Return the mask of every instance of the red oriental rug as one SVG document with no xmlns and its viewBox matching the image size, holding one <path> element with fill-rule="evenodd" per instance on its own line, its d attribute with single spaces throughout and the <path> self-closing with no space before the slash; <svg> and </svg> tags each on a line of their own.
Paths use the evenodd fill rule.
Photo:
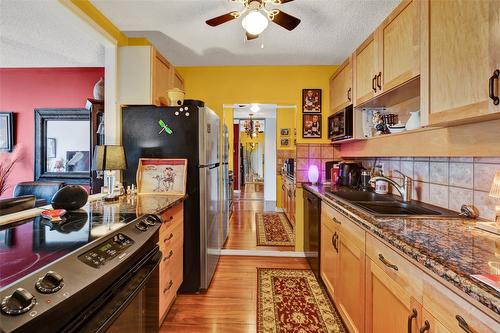
<svg viewBox="0 0 500 333">
<path fill-rule="evenodd" d="M 345 329 L 339 315 L 327 295 L 325 289 L 321 287 L 312 271 L 297 269 L 280 269 L 258 268 L 258 284 L 257 333 L 346 333 Z"/>
<path fill-rule="evenodd" d="M 285 215 L 282 213 L 268 212 L 270 213 L 256 213 L 256 222 L 257 244 L 259 246 L 295 246 L 295 237 L 294 232 Z"/>
</svg>

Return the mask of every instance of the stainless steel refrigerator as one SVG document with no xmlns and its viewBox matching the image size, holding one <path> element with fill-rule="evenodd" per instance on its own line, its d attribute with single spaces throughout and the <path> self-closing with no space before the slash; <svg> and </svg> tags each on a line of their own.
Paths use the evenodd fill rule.
<svg viewBox="0 0 500 333">
<path fill-rule="evenodd" d="M 181 107 L 129 106 L 122 108 L 122 142 L 126 154 L 128 169 L 124 171 L 124 181 L 128 184 L 135 184 L 137 167 L 139 158 L 188 158 L 187 183 L 187 198 L 184 204 L 184 257 L 183 281 L 180 292 L 196 292 L 209 286 L 218 262 L 222 245 L 221 234 L 220 189 L 220 120 L 216 113 L 208 108 L 201 101 L 185 101 L 185 105 Z M 172 133 L 161 131 L 160 119 L 166 124 Z"/>
</svg>

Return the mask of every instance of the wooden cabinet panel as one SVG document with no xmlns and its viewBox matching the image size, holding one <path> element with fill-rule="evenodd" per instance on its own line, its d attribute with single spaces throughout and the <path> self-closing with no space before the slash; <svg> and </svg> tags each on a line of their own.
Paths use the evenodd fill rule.
<svg viewBox="0 0 500 333">
<path fill-rule="evenodd" d="M 408 292 L 397 283 L 376 264 L 371 259 L 367 259 L 366 263 L 367 267 L 366 294 L 366 331 L 374 333 L 401 332 L 418 332 L 420 325 L 421 308 L 420 304 L 413 299 Z M 409 319 L 415 309 L 416 314 L 416 318 Z M 411 325 L 411 330 L 408 329 Z"/>
<path fill-rule="evenodd" d="M 423 299 L 422 306 L 433 316 L 438 319 L 441 325 L 447 328 L 450 332 L 459 333 L 467 332 L 460 325 L 463 319 L 462 326 L 466 325 L 473 332 L 489 333 L 500 332 L 500 324 L 490 317 L 486 315 L 447 288 L 431 278 L 426 276 L 424 280 Z M 461 319 L 457 318 L 458 315 Z"/>
<path fill-rule="evenodd" d="M 329 217 L 322 212 L 321 215 L 321 224 L 320 259 L 320 273 L 323 281 L 331 297 L 336 301 L 337 295 L 337 279 L 339 270 L 338 265 L 338 252 L 336 248 L 336 238 L 339 236 L 335 229 L 328 223 Z"/>
<path fill-rule="evenodd" d="M 156 51 L 152 52 L 153 57 L 152 62 L 152 73 L 153 101 L 155 105 L 159 105 L 163 106 L 168 105 L 167 91 L 174 87 L 174 71 L 172 65 L 162 56 Z"/>
<path fill-rule="evenodd" d="M 451 333 L 453 332 L 449 330 L 433 316 L 424 308 L 423 310 L 421 323 L 421 327 L 422 333 Z M 463 330 L 462 333 L 464 332 Z"/>
<path fill-rule="evenodd" d="M 341 231 L 340 236 L 337 242 L 339 251 L 338 268 L 340 273 L 338 277 L 338 298 L 337 296 L 339 310 L 350 332 L 365 332 L 365 313 L 364 308 L 359 304 L 364 304 L 365 300 L 365 259 L 364 246 L 362 249 L 358 248 L 352 240 L 344 236 L 343 231 Z M 343 230 L 344 225 L 340 226 Z"/>
<path fill-rule="evenodd" d="M 375 40 L 374 38 L 375 34 L 373 34 L 355 51 L 354 55 L 355 91 L 356 101 L 355 105 L 365 102 L 374 96 L 376 92 L 374 79 L 378 72 L 377 69 L 377 53 Z"/>
<path fill-rule="evenodd" d="M 489 29 L 493 26 L 500 26 L 495 20 L 498 15 L 499 5 L 498 1 L 481 1 L 459 0 L 454 1 L 432 0 L 428 2 L 422 2 L 422 15 L 424 32 L 428 37 L 428 50 L 424 50 L 430 58 L 426 61 L 428 74 L 428 93 L 429 121 L 430 125 L 472 121 L 476 118 L 483 116 L 492 116 L 492 112 L 498 112 L 500 109 L 489 105 L 493 103 L 488 95 L 489 79 L 493 73 L 493 67 L 498 65 L 498 59 L 493 60 L 495 49 L 490 49 L 490 45 L 497 43 L 493 40 L 498 37 L 498 31 L 495 36 Z"/>
<path fill-rule="evenodd" d="M 175 69 L 174 74 L 174 80 L 173 87 L 184 91 L 184 81 L 181 75 Z"/>
<path fill-rule="evenodd" d="M 418 2 L 405 0 L 396 9 L 382 24 L 378 31 L 379 68 L 381 87 L 381 91 L 386 91 L 404 83 L 420 74 L 420 19 L 419 12 L 420 8 Z"/>
<path fill-rule="evenodd" d="M 352 98 L 353 94 L 352 87 L 352 67 L 351 58 L 348 58 L 337 70 L 330 80 L 330 104 L 332 113 L 333 113 L 344 108 L 350 104 L 352 104 Z"/>
</svg>

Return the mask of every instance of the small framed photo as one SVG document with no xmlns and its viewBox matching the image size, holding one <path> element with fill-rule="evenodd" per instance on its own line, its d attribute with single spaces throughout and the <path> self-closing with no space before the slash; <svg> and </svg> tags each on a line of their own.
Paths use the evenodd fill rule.
<svg viewBox="0 0 500 333">
<path fill-rule="evenodd" d="M 321 138 L 322 136 L 322 127 L 321 114 L 304 114 L 303 117 L 303 132 L 302 137 L 305 138 Z"/>
<path fill-rule="evenodd" d="M 281 138 L 280 141 L 280 145 L 283 146 L 289 146 L 289 139 L 287 138 Z"/>
<path fill-rule="evenodd" d="M 57 151 L 56 148 L 56 138 L 47 138 L 47 158 L 55 158 L 56 156 Z"/>
<path fill-rule="evenodd" d="M 303 113 L 321 113 L 322 109 L 321 104 L 322 106 L 322 90 L 320 89 L 303 89 L 302 92 L 302 107 Z"/>
<path fill-rule="evenodd" d="M 14 142 L 14 132 L 13 134 L 14 126 L 14 116 L 13 112 L 0 112 L 0 151 L 4 151 L 11 152 L 13 148 Z"/>
<path fill-rule="evenodd" d="M 284 128 L 280 129 L 280 135 L 283 136 L 289 136 L 290 134 L 290 129 L 288 128 Z"/>
<path fill-rule="evenodd" d="M 187 159 L 156 159 L 140 158 L 136 178 L 138 194 L 157 194 L 180 195 L 185 195 L 186 191 Z"/>
</svg>

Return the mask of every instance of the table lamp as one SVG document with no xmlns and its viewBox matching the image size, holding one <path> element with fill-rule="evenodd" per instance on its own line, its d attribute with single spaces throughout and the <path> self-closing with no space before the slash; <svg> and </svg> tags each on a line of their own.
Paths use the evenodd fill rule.
<svg viewBox="0 0 500 333">
<path fill-rule="evenodd" d="M 500 203 L 495 208 L 496 213 L 495 218 L 495 222 L 478 222 L 476 225 L 478 228 L 500 235 Z M 489 195 L 490 197 L 500 199 L 500 171 L 496 171 L 490 191 Z"/>
<path fill-rule="evenodd" d="M 108 186 L 108 195 L 103 199 L 106 201 L 115 201 L 120 197 L 114 195 L 114 185 L 115 179 L 114 170 L 125 170 L 127 166 L 124 149 L 123 146 L 117 145 L 96 145 L 94 152 L 92 170 L 97 171 L 104 171 L 105 175 L 105 182 Z"/>
</svg>

